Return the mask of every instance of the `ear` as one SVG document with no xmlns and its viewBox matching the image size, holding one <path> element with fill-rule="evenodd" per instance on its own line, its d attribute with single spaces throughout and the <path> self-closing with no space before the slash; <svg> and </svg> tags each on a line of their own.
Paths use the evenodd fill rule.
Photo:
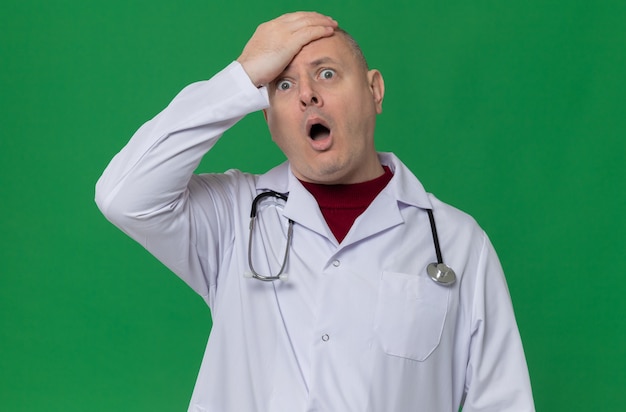
<svg viewBox="0 0 626 412">
<path fill-rule="evenodd" d="M 378 114 L 382 113 L 382 104 L 384 96 L 385 89 L 384 85 L 384 81 L 382 75 L 378 70 L 373 69 L 368 72 L 368 82 L 370 90 L 373 96 L 376 107 L 376 110 Z"/>
</svg>

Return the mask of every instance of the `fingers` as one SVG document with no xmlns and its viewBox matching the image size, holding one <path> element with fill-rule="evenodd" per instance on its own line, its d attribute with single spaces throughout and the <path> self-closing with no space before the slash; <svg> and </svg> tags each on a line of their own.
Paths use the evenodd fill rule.
<svg viewBox="0 0 626 412">
<path fill-rule="evenodd" d="M 246 45 L 238 60 L 254 84 L 258 86 L 269 83 L 282 71 L 302 48 L 309 43 L 323 37 L 331 36 L 338 25 L 336 21 L 329 17 L 315 12 L 296 12 L 283 15 L 275 19 L 260 25 Z"/>
<path fill-rule="evenodd" d="M 273 20 L 280 23 L 291 24 L 297 29 L 307 26 L 328 26 L 337 27 L 337 22 L 329 16 L 324 15 L 316 12 L 296 12 L 283 15 Z"/>
</svg>

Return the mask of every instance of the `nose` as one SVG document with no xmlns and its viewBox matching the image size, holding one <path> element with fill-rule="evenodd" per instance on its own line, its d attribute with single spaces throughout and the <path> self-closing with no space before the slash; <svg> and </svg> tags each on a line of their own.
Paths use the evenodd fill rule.
<svg viewBox="0 0 626 412">
<path fill-rule="evenodd" d="M 299 95 L 300 93 L 300 104 L 302 109 L 305 109 L 310 106 L 321 106 L 323 102 L 321 97 L 310 80 L 300 81 Z"/>
</svg>

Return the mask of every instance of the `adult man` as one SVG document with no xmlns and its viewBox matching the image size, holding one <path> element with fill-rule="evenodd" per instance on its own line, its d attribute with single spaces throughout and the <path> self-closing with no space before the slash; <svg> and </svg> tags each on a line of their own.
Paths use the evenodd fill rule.
<svg viewBox="0 0 626 412">
<path fill-rule="evenodd" d="M 211 308 L 214 322 L 189 411 L 456 411 L 461 404 L 465 411 L 533 411 L 532 397 L 522 348 L 504 278 L 496 256 L 484 232 L 468 216 L 426 194 L 419 182 L 395 156 L 374 151 L 374 120 L 381 111 L 385 87 L 380 72 L 368 69 L 358 48 L 330 17 L 314 13 L 291 13 L 259 26 L 238 59 L 210 80 L 186 87 L 159 116 L 145 124 L 111 163 L 97 184 L 97 204 L 108 218 L 153 253 L 200 294 Z M 231 171 L 224 174 L 192 175 L 199 161 L 225 131 L 244 115 L 263 108 L 272 137 L 289 161 L 260 176 Z M 457 272 L 453 285 L 438 284 L 429 278 L 424 268 L 436 258 L 427 210 L 433 211 L 446 260 Z M 256 196 L 269 190 L 288 195 L 288 201 L 261 199 L 257 205 L 256 229 L 248 231 L 250 208 Z M 290 281 L 262 282 L 242 276 L 245 271 L 267 276 L 281 272 L 283 264 Z"/>
</svg>

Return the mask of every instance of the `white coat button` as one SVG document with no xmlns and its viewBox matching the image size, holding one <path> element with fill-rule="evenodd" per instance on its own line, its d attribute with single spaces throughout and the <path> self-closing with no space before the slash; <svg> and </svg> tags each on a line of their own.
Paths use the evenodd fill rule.
<svg viewBox="0 0 626 412">
<path fill-rule="evenodd" d="M 338 260 L 334 260 L 332 263 L 333 266 L 335 267 L 339 267 L 340 265 L 340 261 Z"/>
<path fill-rule="evenodd" d="M 328 334 L 324 334 L 322 337 L 322 339 L 325 343 L 326 342 L 329 340 L 329 336 Z"/>
</svg>

